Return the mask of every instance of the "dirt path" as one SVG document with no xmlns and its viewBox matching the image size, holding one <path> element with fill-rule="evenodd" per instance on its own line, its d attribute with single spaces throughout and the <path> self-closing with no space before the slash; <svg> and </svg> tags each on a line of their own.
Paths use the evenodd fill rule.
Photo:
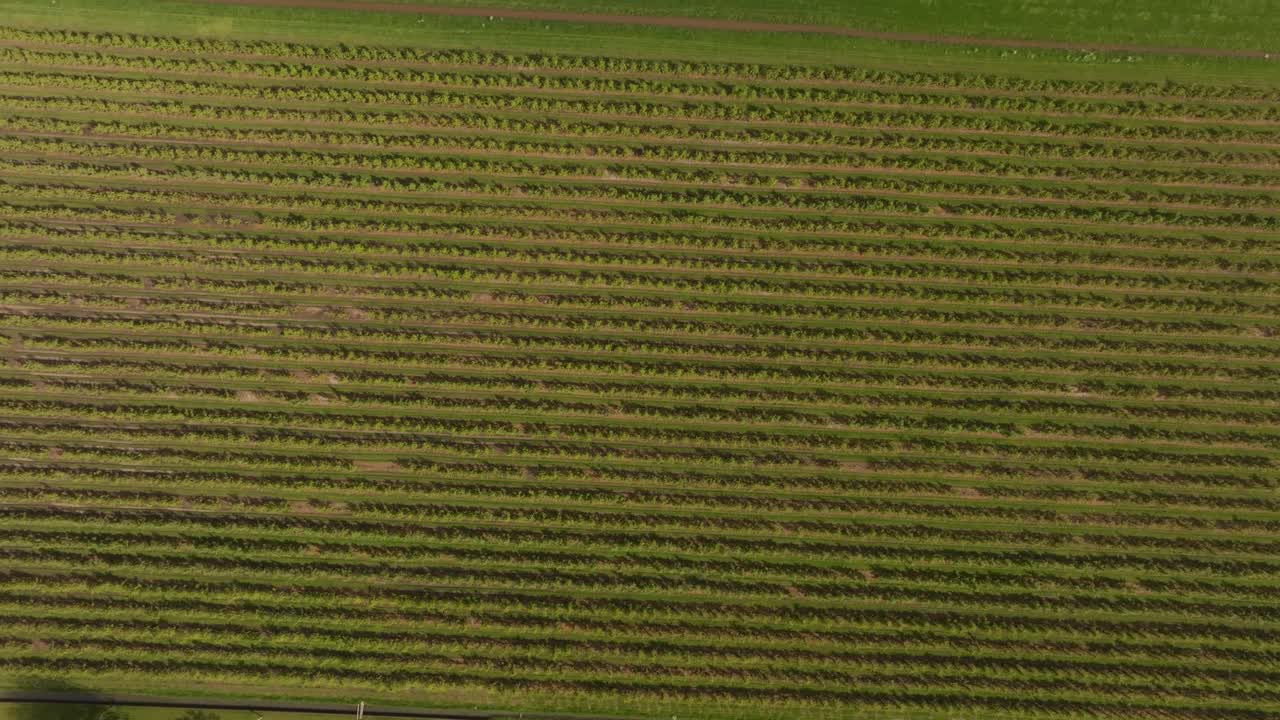
<svg viewBox="0 0 1280 720">
<path fill-rule="evenodd" d="M 823 25 L 778 23 L 699 18 L 519 10 L 514 9 L 437 6 L 351 0 L 204 0 L 210 3 L 343 10 L 362 10 L 462 17 L 495 17 L 508 19 L 644 26 L 733 31 L 811 33 L 880 40 L 922 42 L 953 45 L 1062 50 L 1095 50 L 1099 51 L 1191 55 L 1272 59 L 1272 53 L 1260 50 L 1249 50 L 1187 47 L 1153 47 L 1125 44 L 1045 41 L 983 38 L 943 35 L 873 31 Z"/>
</svg>

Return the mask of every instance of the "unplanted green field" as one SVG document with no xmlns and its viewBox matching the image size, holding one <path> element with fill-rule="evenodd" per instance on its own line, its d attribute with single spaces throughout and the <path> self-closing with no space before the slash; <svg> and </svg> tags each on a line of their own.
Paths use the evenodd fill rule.
<svg viewBox="0 0 1280 720">
<path fill-rule="evenodd" d="M 63 27 L 28 3 L 0 32 L 0 685 L 56 680 L 110 692 L 280 698 L 664 718 L 1133 718 L 1270 720 L 1280 702 L 1280 86 L 1268 62 L 1238 60 L 1240 82 L 1218 81 L 1216 61 L 1186 59 L 1176 75 L 1081 73 L 1055 55 L 982 73 L 918 63 L 766 64 L 451 48 L 337 41 L 306 22 L 301 44 L 238 31 L 186 36 L 161 7 L 162 34 L 125 34 L 125 15 L 74 4 Z"/>
<path fill-rule="evenodd" d="M 373 12 L 354 8 L 346 11 L 247 4 L 224 4 L 185 0 L 0 0 L 0 17 L 13 26 L 159 35 L 195 36 L 236 40 L 271 40 L 325 44 L 398 45 L 420 48 L 501 49 L 507 52 L 592 55 L 607 47 L 617 57 L 765 63 L 769 64 L 855 62 L 860 68 L 1008 74 L 1012 62 L 1018 76 L 1108 81 L 1197 81 L 1215 84 L 1275 84 L 1280 65 L 1280 52 L 1267 62 L 1251 58 L 1173 55 L 1156 52 L 1104 52 L 911 43 L 815 34 L 754 32 L 524 20 L 498 17 L 457 17 Z M 1276 48 L 1265 40 L 1279 36 L 1275 12 L 1245 22 L 1250 34 L 1240 38 L 1224 27 L 1218 35 L 1200 25 L 1194 37 L 1175 35 L 1154 40 L 1149 22 L 1140 27 L 1125 26 L 1128 33 L 1143 32 L 1141 45 L 1265 51 Z M 1070 32 L 1059 22 L 993 29 L 991 38 L 1122 43 L 1125 36 L 1112 36 L 1106 29 L 1118 26 L 1089 23 L 1090 29 Z M 931 16 L 917 13 L 911 23 L 885 16 L 875 25 L 869 17 L 835 23 L 864 29 L 929 33 L 934 25 L 918 24 Z M 991 0 L 982 10 L 965 13 L 973 18 L 1006 16 L 1006 3 Z M 768 20 L 772 14 L 730 13 L 722 3 L 713 18 Z M 1234 18 L 1253 18 L 1254 9 L 1248 1 L 1224 12 Z M 1028 31 L 1033 28 L 1058 28 L 1056 35 L 1046 38 Z M 946 17 L 952 34 L 976 34 L 961 31 L 954 17 Z M 559 9 L 552 3 L 527 5 L 532 10 Z M 822 21 L 822 17 L 794 16 L 791 22 Z M 597 7 L 593 12 L 626 12 L 622 7 Z M 674 14 L 685 15 L 699 10 L 693 7 Z M 886 3 L 881 9 L 888 14 L 894 6 Z"/>
<path fill-rule="evenodd" d="M 1212 5 L 1181 0 L 1139 0 L 1122 3 L 1095 0 L 938 3 L 934 0 L 877 0 L 858 2 L 843 0 L 811 0 L 801 3 L 781 3 L 768 0 L 718 0 L 713 3 L 691 3 L 678 0 L 647 0 L 643 3 L 591 0 L 508 0 L 499 6 L 519 10 L 663 16 L 677 16 L 778 23 L 803 23 L 889 32 L 1088 43 L 1140 44 L 1145 46 L 1273 49 L 1280 34 L 1280 17 L 1268 0 L 1233 0 Z M 497 4 L 489 0 L 406 0 L 412 4 L 493 8 Z"/>
</svg>

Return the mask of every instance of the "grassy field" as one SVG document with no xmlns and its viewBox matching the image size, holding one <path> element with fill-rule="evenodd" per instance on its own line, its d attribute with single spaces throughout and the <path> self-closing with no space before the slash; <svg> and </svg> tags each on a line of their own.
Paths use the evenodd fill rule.
<svg viewBox="0 0 1280 720">
<path fill-rule="evenodd" d="M 647 0 L 641 4 L 624 0 L 508 0 L 499 4 L 489 0 L 407 0 L 415 4 L 553 11 L 661 16 L 681 16 L 783 23 L 809 23 L 890 32 L 1074 42 L 1091 42 L 1176 47 L 1206 47 L 1240 49 L 1280 49 L 1280 14 L 1269 0 L 1235 0 L 1211 5 L 1185 0 L 1139 0 L 1120 3 L 1104 0 L 1021 0 L 1014 2 L 938 2 L 934 0 L 877 0 L 853 2 L 846 0 L 811 0 L 801 3 L 783 3 L 770 0 L 719 0 L 702 4 L 678 0 Z"/>
<path fill-rule="evenodd" d="M 1280 78 L 1269 61 L 975 53 L 945 66 L 948 49 L 853 41 L 821 64 L 800 45 L 745 49 L 755 34 L 727 34 L 720 53 L 645 29 L 495 29 L 502 51 L 457 49 L 481 35 L 429 42 L 486 21 L 382 16 L 197 5 L 61 2 L 56 13 L 21 0 L 0 24 L 0 686 L 54 678 L 110 692 L 281 698 L 709 720 L 1082 717 L 1247 720 L 1280 718 L 1280 493 Z"/>
<path fill-rule="evenodd" d="M 401 14 L 213 4 L 185 0 L 0 0 L 0 14 L 9 26 L 258 40 L 281 40 L 318 43 L 385 44 L 431 48 L 500 48 L 509 52 L 597 54 L 599 48 L 609 48 L 616 57 L 805 64 L 855 63 L 862 67 L 901 71 L 1007 73 L 1012 60 L 1019 76 L 1103 81 L 1188 82 L 1274 85 L 1280 82 L 1280 60 L 1174 56 L 1153 53 L 1106 53 L 936 45 L 789 33 L 731 32 L 654 27 L 618 26 L 439 16 L 406 16 Z M 1226 41 L 1207 35 L 1200 44 L 1216 48 Z"/>
</svg>

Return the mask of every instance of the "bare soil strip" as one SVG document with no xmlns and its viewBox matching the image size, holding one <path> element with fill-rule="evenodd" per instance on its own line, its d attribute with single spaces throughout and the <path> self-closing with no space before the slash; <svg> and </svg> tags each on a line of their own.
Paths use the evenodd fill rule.
<svg viewBox="0 0 1280 720">
<path fill-rule="evenodd" d="M 632 25 L 730 31 L 811 33 L 880 40 L 935 43 L 953 45 L 1060 50 L 1078 50 L 1272 59 L 1273 53 L 1261 50 L 1190 47 L 1153 47 L 1128 44 L 1044 41 L 1017 39 L 1001 39 L 915 33 L 873 31 L 825 25 L 763 22 L 682 17 L 604 14 L 506 9 L 417 5 L 382 2 L 365 2 L 354 0 L 203 0 L 210 3 L 340 10 L 360 10 L 463 17 L 490 17 L 508 19 L 622 25 Z"/>
</svg>

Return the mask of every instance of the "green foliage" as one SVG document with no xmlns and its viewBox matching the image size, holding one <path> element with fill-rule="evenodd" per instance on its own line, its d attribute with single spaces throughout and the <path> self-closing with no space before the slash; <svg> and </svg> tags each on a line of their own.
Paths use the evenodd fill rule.
<svg viewBox="0 0 1280 720">
<path fill-rule="evenodd" d="M 615 715 L 732 718 L 967 717 L 1264 719 L 1277 701 L 1275 577 L 1280 576 L 1280 127 L 1273 90 L 1235 83 L 1147 83 L 839 66 L 702 62 L 6 29 L 0 33 L 0 449 L 0 673 L 166 692 L 245 693 Z M 26 720 L 114 720 L 98 705 L 72 715 Z"/>
</svg>

